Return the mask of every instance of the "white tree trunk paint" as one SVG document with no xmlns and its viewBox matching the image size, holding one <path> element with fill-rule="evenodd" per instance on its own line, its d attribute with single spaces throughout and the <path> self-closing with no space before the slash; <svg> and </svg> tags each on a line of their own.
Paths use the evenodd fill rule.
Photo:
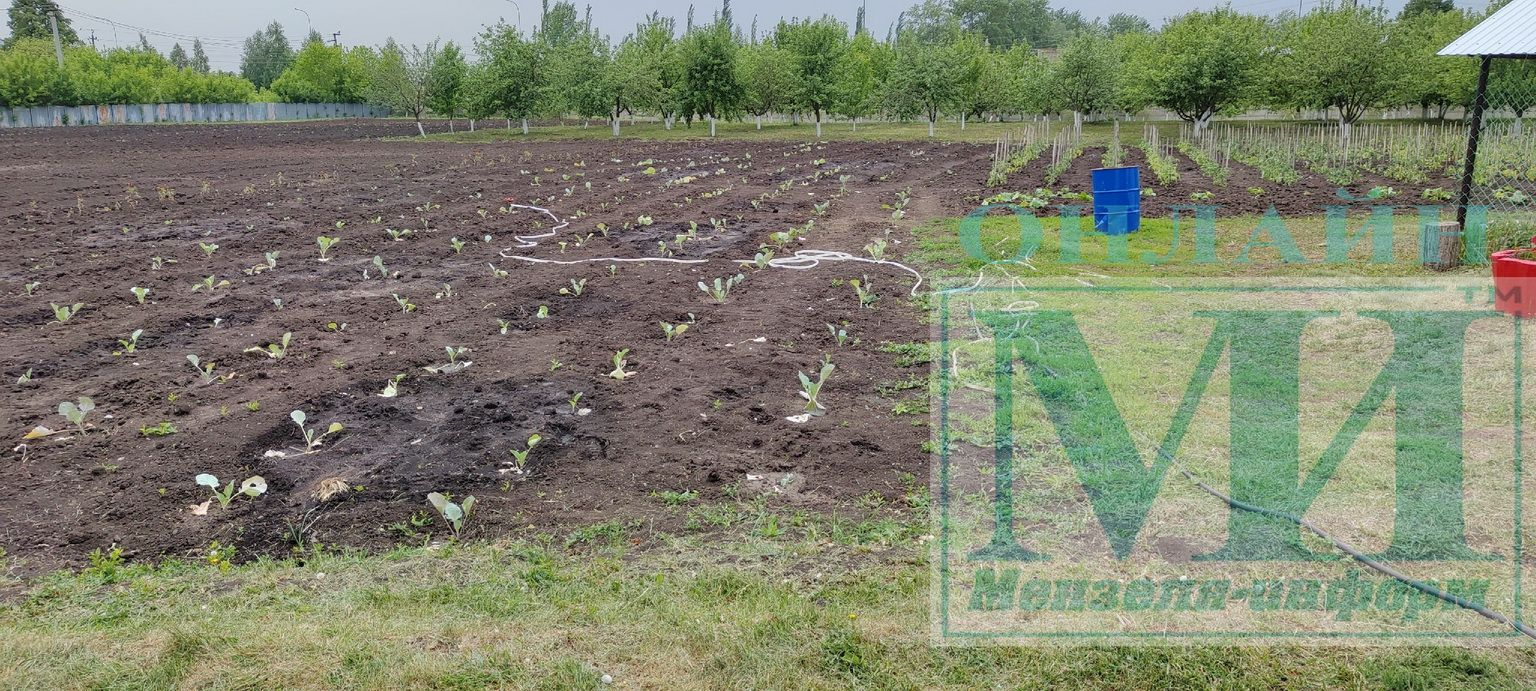
<svg viewBox="0 0 1536 691">
<path fill-rule="evenodd" d="M 529 126 L 527 118 L 522 118 L 521 122 L 522 134 L 525 135 L 529 134 Z"/>
<path fill-rule="evenodd" d="M 716 136 L 716 119 L 712 114 L 709 118 L 710 130 L 710 135 L 712 138 Z"/>
</svg>

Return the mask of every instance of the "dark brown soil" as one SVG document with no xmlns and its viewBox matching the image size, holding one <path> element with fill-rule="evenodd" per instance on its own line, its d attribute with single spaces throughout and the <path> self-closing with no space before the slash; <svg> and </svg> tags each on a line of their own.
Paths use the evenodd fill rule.
<svg viewBox="0 0 1536 691">
<path fill-rule="evenodd" d="M 34 570 L 81 562 L 87 552 L 115 544 L 135 558 L 198 554 L 214 541 L 237 547 L 241 556 L 287 553 L 294 526 L 313 523 L 306 540 L 368 548 L 422 539 L 393 527 L 428 509 L 427 492 L 478 497 L 472 534 L 487 537 L 621 519 L 653 519 L 658 530 L 684 530 L 685 514 L 667 509 L 652 493 L 698 491 L 701 503 L 764 491 L 807 510 L 836 511 L 871 493 L 900 498 L 906 475 L 925 478 L 925 415 L 892 415 L 896 402 L 921 390 L 880 396 L 877 385 L 926 375 L 927 364 L 901 365 L 878 345 L 926 340 L 908 295 L 914 280 L 896 267 L 833 262 L 805 271 L 738 268 L 773 233 L 817 219 L 802 248 L 854 252 L 892 226 L 882 205 L 910 186 L 914 199 L 897 241 L 920 219 L 961 214 L 986 173 L 988 149 L 974 146 L 707 142 L 454 145 L 357 139 L 411 133 L 410 124 L 357 122 L 248 126 L 90 128 L 0 132 L 3 236 L 12 249 L 0 262 L 4 426 L 14 446 L 33 425 L 68 429 L 56 406 L 83 395 L 95 398 L 90 431 L 30 441 L 0 462 L 0 546 Z M 552 223 L 535 211 L 500 212 L 507 197 L 579 218 L 557 236 L 514 254 L 553 260 L 651 257 L 697 220 L 701 238 L 676 251 L 676 259 L 709 258 L 708 264 L 621 263 L 529 264 L 497 256 L 519 235 L 546 232 Z M 210 497 L 193 478 L 204 471 L 227 481 L 259 473 L 270 485 L 267 495 L 195 516 L 188 507 Z M 796 371 L 813 372 L 825 353 L 837 366 L 822 396 L 830 414 L 798 425 L 784 419 L 802 411 Z M 307 456 L 288 413 L 297 408 L 317 427 L 339 421 L 347 429 Z M 715 304 L 695 284 L 741 272 L 747 277 L 723 304 Z M 446 362 L 445 346 L 469 347 L 469 370 L 430 375 L 422 367 Z M 194 353 L 234 378 L 203 385 L 185 358 Z M 507 471 L 512 455 L 534 433 L 542 435 L 524 475 Z M 242 351 L 274 342 L 291 331 L 290 353 L 280 361 Z M 847 280 L 866 276 L 880 299 L 862 310 Z M 817 218 L 812 205 L 837 194 L 840 175 L 847 175 L 850 194 Z M 54 324 L 49 304 L 86 304 L 78 317 Z M 665 342 L 658 322 L 684 323 L 696 323 L 673 343 Z M 619 349 L 628 349 L 628 381 L 607 377 Z M 859 344 L 837 347 L 825 324 L 844 324 Z M 137 353 L 116 355 L 117 339 L 142 328 Z M 328 263 L 317 262 L 321 234 L 342 237 Z M 322 503 L 314 494 L 332 478 L 350 488 Z M 397 277 L 363 279 L 376 254 Z M 177 428 L 169 437 L 145 437 L 140 429 L 165 421 Z M 245 274 L 273 250 L 281 252 L 276 270 Z M 232 284 L 209 293 L 190 288 L 209 275 Z M 396 374 L 408 375 L 395 399 L 377 395 Z M 557 294 L 572 279 L 588 281 L 580 298 Z M 135 285 L 152 290 L 143 306 L 129 292 Z M 385 228 L 415 231 L 396 243 Z M 458 255 L 449 247 L 452 236 L 469 242 Z M 419 306 L 404 314 L 394 293 Z M 710 218 L 728 219 L 725 231 L 711 230 Z M 198 242 L 220 246 L 205 257 Z M 453 297 L 433 298 L 447 283 Z"/>
</svg>

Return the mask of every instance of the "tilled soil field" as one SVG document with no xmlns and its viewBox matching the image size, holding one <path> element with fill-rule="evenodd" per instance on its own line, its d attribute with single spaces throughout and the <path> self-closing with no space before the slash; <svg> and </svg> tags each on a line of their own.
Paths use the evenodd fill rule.
<svg viewBox="0 0 1536 691">
<path fill-rule="evenodd" d="M 967 213 L 984 194 L 991 147 L 943 143 L 638 142 L 453 144 L 379 140 L 413 133 L 409 123 L 354 121 L 271 125 L 114 127 L 0 131 L 0 231 L 11 250 L 0 259 L 0 393 L 8 452 L 0 467 L 0 546 L 32 572 L 82 562 L 91 551 L 117 545 L 131 558 L 202 555 L 214 541 L 247 558 L 316 542 L 366 548 L 447 537 L 441 517 L 428 524 L 430 491 L 479 500 L 466 531 L 477 538 L 560 530 L 616 519 L 670 531 L 700 527 L 689 514 L 666 505 L 762 495 L 795 508 L 825 513 L 897 499 L 926 477 L 925 339 L 914 278 L 899 266 L 835 260 L 762 268 L 743 265 L 776 233 L 811 228 L 777 255 L 820 249 L 866 257 L 865 245 L 886 238 L 886 257 L 900 261 L 915 224 Z M 259 474 L 268 491 L 221 507 L 193 478 L 203 472 L 234 482 Z M 837 366 L 820 397 L 828 414 L 793 423 L 805 407 L 796 372 L 815 373 L 826 356 Z M 343 425 L 308 454 L 290 411 L 303 410 L 312 431 Z M 59 403 L 93 398 L 83 434 L 58 413 Z M 1090 151 L 1057 186 L 1083 191 L 1098 151 Z M 1212 203 L 1252 207 L 1237 173 Z M 698 287 L 739 273 L 745 278 L 720 302 Z M 449 361 L 449 347 L 472 365 L 450 374 L 425 371 Z M 1189 169 L 1167 203 L 1202 188 Z M 1010 186 L 1029 190 L 1043 173 L 1031 168 Z M 852 279 L 873 290 L 874 303 L 861 307 Z M 905 218 L 893 221 L 890 207 L 910 191 Z M 625 379 L 615 378 L 614 353 L 626 350 Z M 541 436 L 520 470 L 513 456 Z M 689 325 L 669 342 L 659 324 Z M 62 323 L 52 307 L 84 306 Z M 322 260 L 318 236 L 340 238 Z M 282 358 L 270 356 L 285 334 L 292 334 Z M 39 424 L 55 433 L 23 440 Z M 187 357 L 215 367 L 204 377 Z M 828 324 L 848 334 L 840 346 Z"/>
<path fill-rule="evenodd" d="M 939 144 L 645 143 L 456 145 L 358 139 L 410 133 L 409 124 L 348 122 L 292 125 L 98 128 L 1 132 L 4 236 L 11 250 L 0 263 L 4 427 L 12 440 L 0 469 L 0 546 L 33 569 L 82 562 L 88 552 L 115 544 L 131 557 L 199 554 L 215 540 L 244 556 L 285 553 L 298 540 L 367 548 L 448 535 L 441 518 L 423 527 L 428 492 L 478 497 L 469 533 L 485 537 L 607 521 L 649 519 L 660 529 L 682 529 L 687 514 L 666 508 L 658 493 L 698 492 L 697 503 L 762 493 L 805 510 L 833 512 L 873 493 L 894 499 L 925 477 L 926 415 L 892 415 L 901 399 L 923 397 L 924 358 L 880 346 L 926 340 L 909 294 L 916 280 L 897 266 L 848 262 L 761 269 L 740 265 L 776 232 L 816 222 L 791 248 L 850 251 L 888 236 L 892 258 L 918 219 L 962 214 L 989 166 L 985 147 Z M 193 511 L 213 494 L 193 481 L 202 472 L 229 482 L 259 474 L 269 486 L 266 495 Z M 804 410 L 797 370 L 814 375 L 825 355 L 837 366 L 820 398 L 829 413 L 802 423 L 785 420 Z M 308 454 L 290 411 L 305 410 L 311 429 L 345 426 Z M 84 435 L 56 412 L 61 400 L 94 399 Z M 720 303 L 697 286 L 739 273 L 746 278 Z M 422 368 L 448 363 L 448 347 L 466 348 L 467 370 L 436 375 Z M 911 188 L 908 219 L 894 224 L 883 206 Z M 513 454 L 535 433 L 542 438 L 519 472 Z M 848 280 L 860 279 L 879 299 L 864 309 Z M 246 351 L 279 342 L 292 334 L 282 358 Z M 610 377 L 619 350 L 627 350 L 627 380 Z M 81 312 L 61 324 L 50 306 L 78 304 Z M 555 232 L 552 218 L 516 204 L 544 207 L 571 224 Z M 857 342 L 838 346 L 826 325 L 835 324 Z M 659 322 L 690 326 L 668 343 Z M 321 262 L 318 235 L 341 238 Z M 207 383 L 186 357 L 215 365 Z M 37 424 L 57 433 L 22 441 Z M 141 330 L 133 353 L 118 342 Z M 622 261 L 642 258 L 706 261 L 699 263 Z M 379 395 L 400 374 L 396 397 Z"/>
</svg>

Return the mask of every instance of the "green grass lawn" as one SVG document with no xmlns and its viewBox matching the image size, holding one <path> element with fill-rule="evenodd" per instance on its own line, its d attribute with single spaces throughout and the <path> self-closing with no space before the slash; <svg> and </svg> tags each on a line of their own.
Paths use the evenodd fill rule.
<svg viewBox="0 0 1536 691">
<path fill-rule="evenodd" d="M 229 568 L 173 561 L 154 568 L 105 560 L 79 573 L 52 575 L 0 608 L 0 688 L 600 688 L 605 673 L 617 688 L 1449 688 L 1518 688 L 1536 672 L 1532 650 L 1244 648 L 936 648 L 928 645 L 928 550 L 914 538 L 924 527 L 847 522 L 841 535 L 822 522 L 785 518 L 781 535 L 763 538 L 767 514 L 758 514 L 726 533 L 681 540 L 615 524 L 596 545 L 537 542 L 402 549 L 379 556 L 312 554 L 303 563 L 264 561 Z"/>
</svg>

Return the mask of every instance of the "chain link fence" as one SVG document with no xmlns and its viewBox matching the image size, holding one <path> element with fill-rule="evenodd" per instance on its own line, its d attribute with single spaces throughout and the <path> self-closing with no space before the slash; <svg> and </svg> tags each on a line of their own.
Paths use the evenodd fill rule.
<svg viewBox="0 0 1536 691">
<path fill-rule="evenodd" d="M 1497 58 L 1493 60 L 1487 94 L 1487 107 L 1477 139 L 1477 154 L 1468 204 L 1470 225 L 1481 207 L 1486 209 L 1489 251 L 1529 246 L 1536 233 L 1536 121 L 1536 108 L 1536 79 L 1528 78 L 1536 72 L 1536 60 Z"/>
</svg>

